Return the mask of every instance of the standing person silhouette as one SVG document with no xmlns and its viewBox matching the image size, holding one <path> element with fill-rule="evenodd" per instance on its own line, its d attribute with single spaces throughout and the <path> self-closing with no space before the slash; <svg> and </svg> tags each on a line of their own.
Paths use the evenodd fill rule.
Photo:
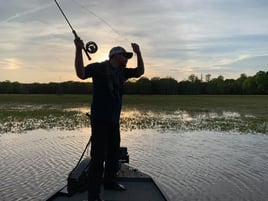
<svg viewBox="0 0 268 201">
<path fill-rule="evenodd" d="M 128 52 L 123 48 L 119 46 L 112 48 L 109 53 L 109 60 L 89 64 L 85 66 L 84 65 L 82 52 L 84 45 L 83 41 L 77 37 L 74 41 L 76 49 L 75 54 L 75 68 L 77 76 L 81 79 L 93 78 L 93 96 L 91 106 L 91 128 L 92 132 L 91 145 L 91 161 L 89 169 L 88 184 L 88 201 L 101 201 L 100 195 L 102 178 L 104 172 L 103 184 L 105 189 L 122 191 L 127 189 L 124 186 L 116 182 L 116 174 L 118 170 L 118 165 L 120 145 L 120 125 L 119 125 L 122 102 L 123 89 L 123 85 L 126 80 L 130 78 L 137 78 L 144 74 L 144 64 L 139 45 L 135 43 L 131 43 L 132 48 L 137 57 L 137 68 L 127 68 L 126 66 L 129 59 L 133 56 L 133 52 Z"/>
</svg>

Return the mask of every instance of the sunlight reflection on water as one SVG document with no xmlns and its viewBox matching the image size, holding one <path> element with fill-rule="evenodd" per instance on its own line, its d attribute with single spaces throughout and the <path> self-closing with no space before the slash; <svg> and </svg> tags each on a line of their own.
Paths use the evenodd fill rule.
<svg viewBox="0 0 268 201">
<path fill-rule="evenodd" d="M 172 201 L 187 200 L 198 200 L 202 201 L 213 200 L 265 200 L 268 196 L 267 188 L 268 184 L 268 135 L 241 135 L 231 132 L 227 133 L 204 131 L 187 132 L 183 131 L 167 131 L 151 129 L 122 131 L 122 145 L 128 147 L 130 156 L 130 165 L 148 173 L 160 183 Z M 21 134 L 14 134 L 10 133 L 0 136 L 0 157 L 1 161 L 0 170 L 1 181 L 0 190 L 1 201 L 16 200 L 41 200 L 65 184 L 67 175 L 79 158 L 89 138 L 90 131 L 89 127 L 72 131 L 48 130 L 35 130 Z"/>
</svg>

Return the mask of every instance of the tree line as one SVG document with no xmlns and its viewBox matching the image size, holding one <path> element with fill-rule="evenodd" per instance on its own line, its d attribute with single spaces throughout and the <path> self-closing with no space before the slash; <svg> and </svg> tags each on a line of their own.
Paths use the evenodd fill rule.
<svg viewBox="0 0 268 201">
<path fill-rule="evenodd" d="M 188 80 L 178 81 L 171 77 L 162 78 L 158 77 L 151 78 L 143 77 L 135 81 L 127 81 L 124 88 L 126 94 L 164 94 L 168 95 L 183 94 L 268 94 L 268 72 L 260 71 L 253 76 L 248 76 L 245 74 L 241 74 L 239 78 L 235 79 L 225 79 L 221 75 L 216 78 L 211 79 L 211 74 L 206 74 L 204 80 L 193 74 L 188 77 Z M 28 83 L 30 84 L 16 82 L 4 81 L 0 83 L 0 93 L 5 94 L 87 94 L 92 93 L 92 83 L 78 82 L 70 81 L 58 83 L 53 82 L 49 83 Z"/>
</svg>

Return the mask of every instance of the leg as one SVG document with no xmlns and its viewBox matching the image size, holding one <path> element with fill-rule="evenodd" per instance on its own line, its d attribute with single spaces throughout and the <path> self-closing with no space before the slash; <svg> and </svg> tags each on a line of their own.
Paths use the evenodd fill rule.
<svg viewBox="0 0 268 201">
<path fill-rule="evenodd" d="M 119 124 L 111 124 L 111 129 L 108 138 L 108 146 L 107 157 L 105 161 L 105 171 L 104 178 L 105 182 L 110 182 L 114 180 L 115 179 L 119 164 L 118 165 L 120 146 L 120 133 Z"/>
<path fill-rule="evenodd" d="M 89 169 L 88 180 L 88 196 L 92 198 L 99 196 L 101 183 L 104 167 L 105 154 L 107 149 L 107 127 L 104 123 L 91 121 L 91 125 L 92 131 L 91 152 L 91 161 Z"/>
</svg>

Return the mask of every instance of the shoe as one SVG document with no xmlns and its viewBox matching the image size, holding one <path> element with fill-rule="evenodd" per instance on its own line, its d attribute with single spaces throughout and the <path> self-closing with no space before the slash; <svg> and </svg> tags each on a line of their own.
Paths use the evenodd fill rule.
<svg viewBox="0 0 268 201">
<path fill-rule="evenodd" d="M 124 185 L 123 187 L 123 185 L 116 182 L 111 182 L 107 183 L 104 183 L 104 189 L 107 190 L 112 190 L 121 191 L 125 191 L 126 189 Z"/>
</svg>

